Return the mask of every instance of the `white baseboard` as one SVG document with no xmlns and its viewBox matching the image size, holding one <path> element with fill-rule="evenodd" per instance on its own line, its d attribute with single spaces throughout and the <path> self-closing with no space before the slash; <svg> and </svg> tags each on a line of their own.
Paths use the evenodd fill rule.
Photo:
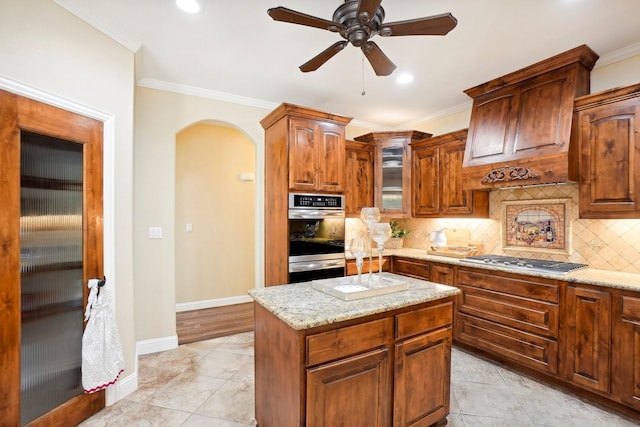
<svg viewBox="0 0 640 427">
<path fill-rule="evenodd" d="M 198 301 L 183 303 L 176 304 L 176 312 L 181 312 L 195 310 L 239 304 L 244 303 L 253 302 L 253 300 L 250 296 L 246 295 L 241 295 L 243 296 L 238 296 L 214 299 Z"/>
<path fill-rule="evenodd" d="M 134 373 L 124 378 L 120 378 L 115 384 L 107 388 L 105 397 L 106 401 L 106 406 L 110 406 L 137 390 L 138 386 L 138 382 L 137 365 Z"/>
<path fill-rule="evenodd" d="M 172 336 L 141 341 L 136 342 L 136 348 L 138 356 L 148 354 L 174 349 L 178 347 L 178 338 L 176 334 Z"/>
</svg>

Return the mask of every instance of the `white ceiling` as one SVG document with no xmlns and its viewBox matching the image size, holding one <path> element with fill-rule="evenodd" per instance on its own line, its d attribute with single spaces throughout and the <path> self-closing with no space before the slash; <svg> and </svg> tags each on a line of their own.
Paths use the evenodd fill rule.
<svg viewBox="0 0 640 427">
<path fill-rule="evenodd" d="M 269 7 L 282 6 L 329 20 L 342 0 L 199 0 L 204 10 L 198 15 L 189 15 L 179 10 L 173 0 L 53 0 L 136 53 L 136 81 L 141 85 L 179 91 L 269 108 L 287 102 L 355 118 L 354 122 L 380 130 L 407 128 L 424 119 L 468 108 L 469 100 L 464 90 L 585 43 L 602 56 L 596 66 L 640 52 L 640 0 L 383 0 L 385 23 L 450 12 L 458 19 L 458 25 L 446 36 L 373 37 L 375 41 L 397 66 L 393 75 L 377 77 L 358 49 L 350 45 L 313 73 L 301 73 L 298 67 L 341 38 L 337 33 L 272 20 L 266 12 Z M 415 75 L 412 85 L 402 86 L 396 83 L 396 77 L 404 71 Z"/>
</svg>

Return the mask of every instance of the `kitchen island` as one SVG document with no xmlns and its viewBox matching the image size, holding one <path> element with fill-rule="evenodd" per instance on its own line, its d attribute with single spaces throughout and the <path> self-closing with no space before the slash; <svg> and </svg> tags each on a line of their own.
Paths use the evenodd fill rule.
<svg viewBox="0 0 640 427">
<path fill-rule="evenodd" d="M 387 273 L 388 277 L 407 281 L 409 288 L 398 292 L 350 301 L 345 301 L 313 289 L 311 282 L 271 287 L 249 291 L 255 302 L 255 373 L 256 417 L 259 427 L 294 426 L 379 426 L 421 426 L 444 425 L 449 411 L 451 350 L 454 297 L 460 292 L 457 288 Z"/>
</svg>

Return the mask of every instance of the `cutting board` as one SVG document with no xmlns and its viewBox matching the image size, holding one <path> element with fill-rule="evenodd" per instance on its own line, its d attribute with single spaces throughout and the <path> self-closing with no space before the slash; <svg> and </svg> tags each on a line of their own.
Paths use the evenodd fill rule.
<svg viewBox="0 0 640 427">
<path fill-rule="evenodd" d="M 447 238 L 447 247 L 440 247 L 435 250 L 430 248 L 427 252 L 428 254 L 452 257 L 457 258 L 464 258 L 470 255 L 475 255 L 478 251 L 466 251 L 461 249 L 469 246 L 470 236 L 470 229 L 445 229 L 444 231 Z"/>
<path fill-rule="evenodd" d="M 448 228 L 444 230 L 447 238 L 447 246 L 468 246 L 470 238 L 470 229 L 448 229 Z"/>
</svg>

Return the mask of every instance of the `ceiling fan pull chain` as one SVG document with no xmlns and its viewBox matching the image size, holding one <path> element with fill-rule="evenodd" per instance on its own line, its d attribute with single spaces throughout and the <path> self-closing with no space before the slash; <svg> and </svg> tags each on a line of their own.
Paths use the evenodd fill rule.
<svg viewBox="0 0 640 427">
<path fill-rule="evenodd" d="M 367 95 L 366 94 L 365 88 L 364 73 L 365 75 L 364 66 L 364 55 L 361 51 L 362 69 L 362 89 L 361 96 Z"/>
</svg>

